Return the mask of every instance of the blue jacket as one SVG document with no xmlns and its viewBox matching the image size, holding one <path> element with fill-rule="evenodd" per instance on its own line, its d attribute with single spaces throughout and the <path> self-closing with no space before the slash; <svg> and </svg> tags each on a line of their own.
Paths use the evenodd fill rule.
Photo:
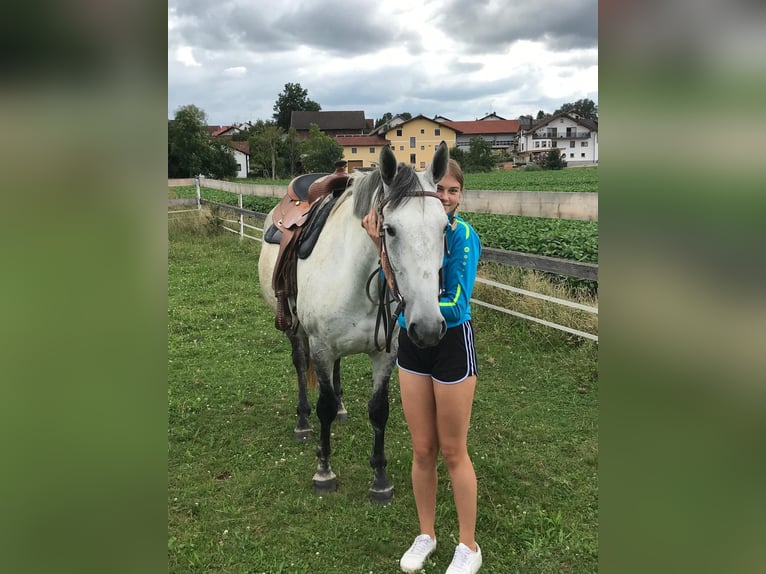
<svg viewBox="0 0 766 574">
<path fill-rule="evenodd" d="M 471 319 L 471 312 L 470 301 L 475 281 L 479 259 L 481 254 L 481 244 L 478 235 L 471 225 L 458 216 L 450 215 L 450 223 L 457 222 L 454 230 L 449 226 L 446 232 L 447 247 L 449 254 L 445 253 L 442 270 L 442 284 L 440 288 L 440 308 L 448 329 L 466 322 Z M 399 314 L 398 321 L 401 328 L 406 328 L 404 314 Z"/>
</svg>

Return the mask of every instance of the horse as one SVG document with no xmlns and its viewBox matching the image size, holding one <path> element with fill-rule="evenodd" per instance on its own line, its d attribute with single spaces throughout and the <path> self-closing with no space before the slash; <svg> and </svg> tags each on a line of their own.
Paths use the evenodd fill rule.
<svg viewBox="0 0 766 574">
<path fill-rule="evenodd" d="M 370 357 L 372 365 L 372 391 L 368 406 L 368 415 L 373 431 L 373 445 L 370 461 L 374 476 L 368 494 L 372 502 L 384 504 L 393 498 L 393 487 L 386 473 L 387 461 L 384 448 L 385 431 L 389 415 L 389 381 L 396 359 L 398 327 L 395 315 L 403 311 L 410 338 L 417 344 L 424 347 L 436 345 L 447 329 L 439 308 L 439 278 L 444 252 L 444 234 L 449 221 L 436 192 L 436 184 L 446 173 L 449 156 L 448 146 L 442 141 L 425 171 L 420 172 L 403 163 L 398 164 L 393 151 L 387 146 L 381 150 L 378 169 L 368 172 L 353 172 L 345 189 L 331 210 L 310 256 L 297 262 L 297 294 L 289 302 L 292 324 L 285 332 L 291 344 L 293 364 L 297 373 L 299 390 L 297 438 L 310 431 L 308 420 L 311 410 L 306 397 L 307 376 L 311 367 L 315 371 L 319 389 L 316 411 L 320 424 L 320 439 L 316 450 L 317 468 L 312 480 L 315 494 L 335 492 L 338 478 L 331 468 L 331 426 L 342 406 L 339 381 L 340 359 L 345 356 L 363 353 Z M 259 278 L 262 294 L 275 310 L 277 303 L 271 281 L 279 246 L 263 242 L 259 259 Z M 380 254 L 360 222 L 373 206 L 381 219 L 382 250 Z M 274 215 L 273 209 L 264 222 L 265 231 L 271 225 Z M 378 285 L 379 292 L 374 296 L 369 293 L 371 285 Z M 390 314 L 390 304 L 398 301 L 397 312 Z"/>
</svg>

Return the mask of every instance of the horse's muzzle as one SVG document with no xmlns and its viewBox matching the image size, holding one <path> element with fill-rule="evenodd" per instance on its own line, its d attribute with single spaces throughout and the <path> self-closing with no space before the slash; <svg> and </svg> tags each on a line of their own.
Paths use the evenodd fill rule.
<svg viewBox="0 0 766 574">
<path fill-rule="evenodd" d="M 415 345 L 421 348 L 435 347 L 444 336 L 447 330 L 446 323 L 442 317 L 440 320 L 432 325 L 428 326 L 418 322 L 413 322 L 408 325 L 407 332 L 409 338 Z"/>
</svg>

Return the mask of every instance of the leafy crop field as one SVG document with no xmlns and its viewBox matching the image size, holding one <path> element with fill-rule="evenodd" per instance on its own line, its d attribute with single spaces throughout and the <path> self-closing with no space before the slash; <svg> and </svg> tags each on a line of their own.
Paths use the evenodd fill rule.
<svg viewBox="0 0 766 574">
<path fill-rule="evenodd" d="M 540 191 L 585 192 L 598 192 L 598 167 L 593 167 L 543 171 L 527 172 L 522 169 L 500 170 L 487 173 L 465 173 L 465 189 L 470 190 Z M 240 179 L 236 182 L 255 184 L 274 185 L 287 185 L 290 180 Z"/>
<path fill-rule="evenodd" d="M 573 168 L 560 170 L 526 171 L 519 169 L 496 171 L 485 173 L 471 173 L 465 174 L 465 190 L 537 191 L 580 192 L 598 192 L 598 168 Z"/>
<path fill-rule="evenodd" d="M 348 357 L 342 364 L 348 422 L 334 425 L 333 466 L 339 481 L 338 493 L 317 498 L 311 490 L 315 442 L 294 443 L 296 388 L 288 341 L 273 327 L 273 315 L 259 295 L 257 269 L 259 242 L 242 241 L 192 212 L 168 219 L 168 568 L 170 573 L 265 573 L 270 574 L 399 573 L 398 559 L 418 530 L 409 479 L 410 441 L 401 411 L 396 374 L 391 381 L 391 411 L 386 440 L 389 473 L 395 486 L 395 499 L 386 506 L 374 506 L 365 499 L 370 477 L 371 430 L 366 413 L 371 373 L 366 356 Z M 591 574 L 598 570 L 598 390 L 596 345 L 479 307 L 474 310 L 480 374 L 468 444 L 478 476 L 479 508 L 477 538 L 484 552 L 484 573 Z M 445 571 L 458 535 L 448 476 L 441 466 L 437 518 L 438 551 L 426 564 L 426 573 Z"/>
</svg>

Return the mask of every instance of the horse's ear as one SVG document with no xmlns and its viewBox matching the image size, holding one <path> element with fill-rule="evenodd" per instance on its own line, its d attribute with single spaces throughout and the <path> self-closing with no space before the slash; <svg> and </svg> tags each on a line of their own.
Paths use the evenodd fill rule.
<svg viewBox="0 0 766 574">
<path fill-rule="evenodd" d="M 393 180 L 397 169 L 397 163 L 395 155 L 389 146 L 383 146 L 380 155 L 380 171 L 381 177 L 385 185 L 389 186 Z"/>
<path fill-rule="evenodd" d="M 438 146 L 431 164 L 431 171 L 434 183 L 439 182 L 444 176 L 446 174 L 449 161 L 449 149 L 445 141 L 443 139 Z"/>
</svg>

